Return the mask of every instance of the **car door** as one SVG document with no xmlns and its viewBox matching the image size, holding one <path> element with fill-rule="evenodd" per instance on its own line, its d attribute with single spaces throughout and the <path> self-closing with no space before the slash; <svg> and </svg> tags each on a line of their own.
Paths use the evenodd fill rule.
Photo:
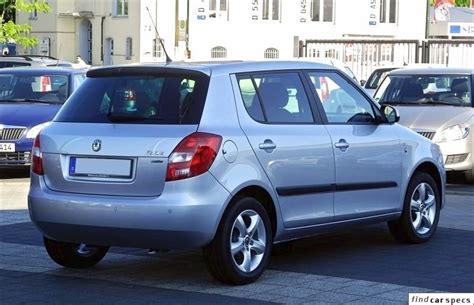
<svg viewBox="0 0 474 305">
<path fill-rule="evenodd" d="M 302 79 L 303 75 L 298 72 L 273 72 L 238 75 L 235 80 L 237 88 L 235 94 L 239 111 L 239 120 L 251 146 L 277 194 L 280 208 L 285 227 L 296 227 L 312 225 L 325 222 L 332 221 L 334 217 L 333 206 L 333 193 L 330 186 L 334 183 L 334 161 L 331 140 L 324 126 L 311 107 L 307 93 L 309 88 L 304 86 Z"/>
<path fill-rule="evenodd" d="M 334 200 L 335 220 L 342 220 L 365 217 L 394 212 L 399 209 L 402 162 L 402 150 L 400 140 L 392 125 L 385 123 L 381 123 L 381 114 L 375 106 L 353 83 L 336 71 L 315 71 L 308 73 L 308 79 L 313 86 L 318 108 L 325 116 L 326 127 L 332 139 L 335 162 L 335 193 Z M 320 89 L 320 83 L 324 83 L 325 93 Z"/>
</svg>

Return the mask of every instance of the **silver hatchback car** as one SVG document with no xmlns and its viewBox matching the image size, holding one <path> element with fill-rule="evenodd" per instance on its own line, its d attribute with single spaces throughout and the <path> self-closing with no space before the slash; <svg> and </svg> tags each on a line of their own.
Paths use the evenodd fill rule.
<svg viewBox="0 0 474 305">
<path fill-rule="evenodd" d="M 88 72 L 88 78 L 66 103 L 50 125 L 41 132 L 34 143 L 29 204 L 31 219 L 44 235 L 44 244 L 51 258 L 62 266 L 77 268 L 93 266 L 105 256 L 109 246 L 123 246 L 156 249 L 202 249 L 211 274 L 223 283 L 244 284 L 257 280 L 266 267 L 274 244 L 353 225 L 387 222 L 395 239 L 416 244 L 429 240 L 435 232 L 444 201 L 445 171 L 439 146 L 396 122 L 399 118 L 395 109 L 388 105 L 378 108 L 355 82 L 333 67 L 312 63 L 283 61 L 200 64 L 136 65 L 99 68 Z"/>
</svg>

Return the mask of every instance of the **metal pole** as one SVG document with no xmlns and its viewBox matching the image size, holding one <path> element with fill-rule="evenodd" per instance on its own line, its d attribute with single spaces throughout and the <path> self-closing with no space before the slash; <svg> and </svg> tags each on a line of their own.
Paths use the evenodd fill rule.
<svg viewBox="0 0 474 305">
<path fill-rule="evenodd" d="M 427 39 L 429 38 L 429 34 L 430 14 L 430 0 L 426 0 L 426 12 L 425 29 L 425 39 Z"/>
</svg>

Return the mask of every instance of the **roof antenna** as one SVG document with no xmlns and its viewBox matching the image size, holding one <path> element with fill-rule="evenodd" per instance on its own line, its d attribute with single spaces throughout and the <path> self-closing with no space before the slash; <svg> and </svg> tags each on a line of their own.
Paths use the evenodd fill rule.
<svg viewBox="0 0 474 305">
<path fill-rule="evenodd" d="M 172 62 L 172 60 L 169 56 L 167 52 L 163 42 L 158 32 L 157 27 L 153 19 L 149 10 L 148 6 L 146 6 L 146 9 L 150 18 L 150 20 L 152 23 L 155 29 L 156 34 L 159 40 L 165 54 L 166 58 L 166 64 L 168 64 Z"/>
<path fill-rule="evenodd" d="M 59 64 L 61 53 L 62 45 L 60 42 L 59 47 L 58 56 L 56 64 L 56 66 L 59 66 Z"/>
</svg>

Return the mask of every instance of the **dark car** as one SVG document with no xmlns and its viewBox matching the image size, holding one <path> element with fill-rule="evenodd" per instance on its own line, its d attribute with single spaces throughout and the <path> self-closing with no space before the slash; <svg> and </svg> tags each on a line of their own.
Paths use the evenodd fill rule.
<svg viewBox="0 0 474 305">
<path fill-rule="evenodd" d="M 30 154 L 34 139 L 41 129 L 47 126 L 73 91 L 77 89 L 85 79 L 86 70 L 78 70 L 67 68 L 29 68 L 8 68 L 0 70 L 0 167 L 23 166 L 30 164 Z"/>
</svg>

